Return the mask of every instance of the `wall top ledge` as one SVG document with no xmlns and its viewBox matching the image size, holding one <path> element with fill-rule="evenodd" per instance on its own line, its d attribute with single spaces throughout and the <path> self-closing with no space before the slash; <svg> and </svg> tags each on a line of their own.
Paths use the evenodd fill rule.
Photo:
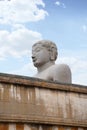
<svg viewBox="0 0 87 130">
<path fill-rule="evenodd" d="M 4 83 L 13 84 L 22 85 L 26 87 L 32 86 L 33 87 L 47 88 L 51 89 L 55 89 L 63 91 L 71 92 L 75 92 L 87 94 L 87 86 L 76 84 L 66 84 L 62 83 L 64 84 L 58 82 L 54 82 L 40 79 L 26 76 L 14 75 L 12 74 L 0 73 L 0 83 Z"/>
</svg>

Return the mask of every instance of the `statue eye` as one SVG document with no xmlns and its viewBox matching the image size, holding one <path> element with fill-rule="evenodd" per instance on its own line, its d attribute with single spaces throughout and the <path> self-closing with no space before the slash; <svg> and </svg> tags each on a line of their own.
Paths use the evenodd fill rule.
<svg viewBox="0 0 87 130">
<path fill-rule="evenodd" d="M 38 52 L 42 49 L 40 48 L 38 48 L 37 47 L 36 52 Z"/>
</svg>

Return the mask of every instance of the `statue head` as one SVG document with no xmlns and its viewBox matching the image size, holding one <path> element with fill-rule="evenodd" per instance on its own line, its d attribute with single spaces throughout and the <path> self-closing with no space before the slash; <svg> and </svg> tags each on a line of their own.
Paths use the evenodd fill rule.
<svg viewBox="0 0 87 130">
<path fill-rule="evenodd" d="M 35 66 L 37 67 L 43 65 L 48 62 L 55 62 L 56 58 L 57 60 L 57 56 L 58 52 L 57 54 L 57 48 L 55 43 L 51 41 L 47 40 L 43 40 L 36 42 L 32 47 L 32 57 L 34 65 Z"/>
</svg>

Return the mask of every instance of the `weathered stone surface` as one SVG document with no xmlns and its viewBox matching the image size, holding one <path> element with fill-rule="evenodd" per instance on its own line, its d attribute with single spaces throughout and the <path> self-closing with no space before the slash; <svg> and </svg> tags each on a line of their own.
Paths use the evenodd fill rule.
<svg viewBox="0 0 87 130">
<path fill-rule="evenodd" d="M 57 47 L 55 43 L 49 40 L 41 40 L 37 42 L 32 46 L 32 60 L 34 65 L 37 69 L 37 73 L 34 77 L 47 80 L 50 81 L 57 81 L 63 83 L 72 83 L 72 76 L 70 68 L 68 65 L 61 63 L 63 64 L 55 64 L 55 60 L 56 62 L 58 52 L 57 51 Z"/>
<path fill-rule="evenodd" d="M 36 124 L 24 123 L 5 123 L 7 124 L 3 123 L 0 123 L 0 130 L 87 130 L 87 129 L 85 126 L 84 128 L 80 127 L 76 127 L 64 126 L 52 125 L 48 125 L 44 124 L 46 125 L 38 124 L 40 125 Z"/>
<path fill-rule="evenodd" d="M 85 86 L 76 85 L 72 84 L 63 84 L 51 82 L 48 82 L 44 80 L 34 79 L 36 78 L 25 77 L 21 76 L 4 74 L 0 74 L 0 122 L 10 122 L 8 123 L 14 122 L 19 123 L 17 122 L 24 123 L 28 123 L 47 124 L 52 125 L 57 126 L 55 125 L 68 126 L 78 126 L 79 128 L 82 127 L 87 127 L 87 87 Z"/>
</svg>

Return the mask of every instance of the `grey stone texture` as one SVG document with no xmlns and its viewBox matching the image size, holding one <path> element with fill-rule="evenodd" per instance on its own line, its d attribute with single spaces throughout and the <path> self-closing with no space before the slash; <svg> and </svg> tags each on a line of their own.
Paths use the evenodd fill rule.
<svg viewBox="0 0 87 130">
<path fill-rule="evenodd" d="M 39 41 L 32 46 L 32 60 L 34 65 L 37 69 L 37 73 L 34 77 L 47 80 L 52 81 L 57 81 L 61 83 L 72 83 L 72 76 L 71 71 L 69 66 L 65 64 L 55 64 L 55 60 L 57 59 L 57 55 L 58 55 L 56 44 L 51 41 L 47 40 L 42 40 L 40 41 Z"/>
<path fill-rule="evenodd" d="M 51 126 L 52 128 L 52 124 L 54 126 L 60 127 L 60 126 L 64 127 L 64 129 L 63 130 L 68 127 L 73 127 L 72 129 L 74 130 L 74 127 L 83 128 L 87 127 L 87 86 L 83 86 L 71 84 L 64 84 L 50 81 L 33 78 L 21 76 L 4 74 L 0 74 L 0 122 L 15 123 L 21 123 L 21 125 L 26 124 L 30 124 L 32 123 L 33 125 L 38 124 L 38 125 L 42 124 L 46 124 Z M 43 130 L 44 126 L 41 126 L 42 130 Z"/>
</svg>

